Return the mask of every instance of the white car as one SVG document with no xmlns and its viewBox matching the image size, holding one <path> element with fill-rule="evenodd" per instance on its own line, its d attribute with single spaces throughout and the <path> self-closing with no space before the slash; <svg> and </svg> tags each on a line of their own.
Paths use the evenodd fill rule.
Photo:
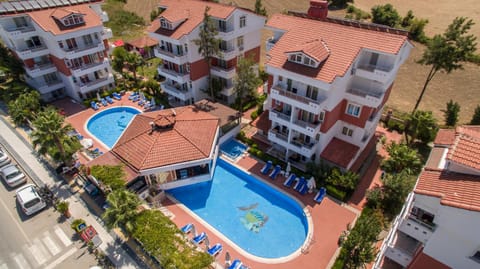
<svg viewBox="0 0 480 269">
<path fill-rule="evenodd" d="M 0 173 L 0 177 L 4 180 L 7 185 L 11 187 L 15 187 L 20 185 L 26 182 L 26 178 L 25 176 L 18 168 L 15 164 L 11 164 L 1 168 Z"/>
<path fill-rule="evenodd" d="M 41 210 L 46 207 L 46 203 L 40 196 L 35 185 L 33 184 L 29 184 L 22 187 L 16 191 L 16 198 L 21 207 L 23 212 L 27 215 L 31 215 Z"/>
<path fill-rule="evenodd" d="M 10 159 L 7 154 L 0 149 L 0 167 L 2 167 L 10 163 L 11 160 Z"/>
</svg>

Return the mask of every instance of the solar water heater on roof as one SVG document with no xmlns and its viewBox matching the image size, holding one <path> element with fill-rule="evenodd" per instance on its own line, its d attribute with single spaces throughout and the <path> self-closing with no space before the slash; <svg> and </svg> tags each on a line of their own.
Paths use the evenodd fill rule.
<svg viewBox="0 0 480 269">
<path fill-rule="evenodd" d="M 20 1 L 22 2 L 18 2 L 24 7 L 26 11 L 30 11 L 34 9 L 33 8 L 28 1 Z"/>
<path fill-rule="evenodd" d="M 44 0 L 45 3 L 50 7 L 55 7 L 56 6 L 54 2 L 53 4 L 53 1 L 49 0 Z"/>
<path fill-rule="evenodd" d="M 9 3 L 11 2 L 3 2 L 3 5 L 8 12 L 13 12 L 17 10 Z"/>
<path fill-rule="evenodd" d="M 40 6 L 42 8 L 48 8 L 49 6 L 45 1 L 41 0 L 37 0 L 37 2 Z"/>
<path fill-rule="evenodd" d="M 10 2 L 11 5 L 12 3 L 12 5 L 16 10 L 17 11 L 21 12 L 25 10 L 25 8 L 18 2 Z"/>
<path fill-rule="evenodd" d="M 76 4 L 79 2 L 76 0 L 70 0 L 68 1 L 72 4 Z"/>
<path fill-rule="evenodd" d="M 40 9 L 41 7 L 38 3 L 37 1 L 31 0 L 32 1 L 28 1 L 28 2 L 33 8 L 34 9 Z"/>
<path fill-rule="evenodd" d="M 0 14 L 6 13 L 7 12 L 6 8 L 3 7 L 2 3 L 0 3 Z"/>
</svg>

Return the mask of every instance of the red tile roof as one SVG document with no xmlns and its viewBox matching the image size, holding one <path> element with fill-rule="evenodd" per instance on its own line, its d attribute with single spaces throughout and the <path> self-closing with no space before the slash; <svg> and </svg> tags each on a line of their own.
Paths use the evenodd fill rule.
<svg viewBox="0 0 480 269">
<path fill-rule="evenodd" d="M 88 167 L 91 167 L 95 165 L 122 165 L 122 167 L 125 173 L 126 177 L 126 183 L 127 183 L 135 179 L 138 175 L 138 171 L 129 166 L 124 164 L 120 159 L 109 151 L 94 159 L 87 164 Z"/>
<path fill-rule="evenodd" d="M 142 48 L 154 46 L 158 44 L 158 40 L 152 38 L 147 36 L 143 36 L 143 37 L 130 41 L 126 42 L 128 44 L 134 47 L 138 48 Z"/>
<path fill-rule="evenodd" d="M 206 112 L 196 110 L 192 105 L 171 110 L 165 110 L 149 112 L 137 115 L 130 124 L 111 151 L 121 159 L 138 171 L 206 158 L 210 156 L 219 123 L 219 119 Z M 153 132 L 151 124 L 153 122 L 158 126 Z M 177 116 L 172 116 L 174 110 Z"/>
<path fill-rule="evenodd" d="M 455 139 L 455 133 L 456 135 L 455 129 L 440 129 L 437 133 L 436 137 L 433 143 L 436 145 L 451 145 L 454 143 Z"/>
<path fill-rule="evenodd" d="M 451 147 L 447 156 L 447 159 L 453 162 L 467 166 L 480 171 L 480 126 L 462 126 L 456 128 L 455 135 L 455 139 L 453 144 Z"/>
<path fill-rule="evenodd" d="M 295 45 L 295 49 L 291 51 L 286 51 L 286 53 L 302 52 L 312 58 L 321 63 L 322 62 L 329 56 L 330 52 L 329 48 L 326 45 L 322 40 L 316 39 L 312 39 L 314 40 L 307 41 L 303 43 Z"/>
<path fill-rule="evenodd" d="M 328 161 L 341 167 L 346 168 L 351 161 L 356 155 L 359 150 L 359 147 L 342 140 L 334 137 L 322 152 L 320 157 Z"/>
<path fill-rule="evenodd" d="M 103 25 L 101 19 L 95 11 L 91 9 L 89 4 L 84 4 L 80 5 L 77 5 L 65 7 L 60 7 L 47 9 L 43 10 L 33 11 L 28 13 L 32 20 L 36 22 L 45 32 L 50 32 L 54 35 L 58 35 L 73 32 Z M 85 23 L 77 26 L 69 27 L 65 27 L 58 22 L 53 16 L 61 17 L 71 13 L 77 13 L 84 14 L 83 18 Z"/>
<path fill-rule="evenodd" d="M 480 211 L 480 177 L 476 176 L 451 172 L 444 170 L 425 168 L 420 175 L 414 193 L 437 197 L 441 199 L 440 203 L 443 205 L 469 210 Z"/>
<path fill-rule="evenodd" d="M 412 261 L 407 268 L 410 269 L 423 269 L 427 268 L 444 269 L 448 269 L 452 268 L 448 266 L 433 258 L 426 254 L 422 251 L 419 251 L 413 259 Z"/>
<path fill-rule="evenodd" d="M 162 35 L 168 36 L 174 39 L 179 39 L 183 36 L 191 32 L 202 23 L 205 9 L 208 5 L 210 8 L 208 14 L 215 18 L 226 19 L 232 14 L 236 7 L 222 4 L 205 1 L 187 0 L 161 0 L 159 6 L 167 8 L 160 14 L 159 18 L 164 18 L 171 22 L 183 21 L 180 26 L 173 30 L 164 29 L 160 28 L 160 19 L 155 19 L 146 31 L 151 32 L 155 32 Z"/>
<path fill-rule="evenodd" d="M 269 56 L 266 64 L 277 68 L 281 68 L 308 76 L 330 83 L 338 76 L 344 76 L 347 71 L 357 56 L 361 49 L 370 49 L 376 51 L 393 54 L 397 54 L 404 43 L 409 40 L 406 36 L 354 27 L 335 23 L 279 14 L 275 14 L 268 21 L 265 26 L 285 31 L 282 37 L 278 40 L 273 48 L 268 52 Z M 321 39 L 330 50 L 330 54 L 326 61 L 317 68 L 313 68 L 289 62 L 285 53 L 289 51 L 294 51 L 297 44 L 302 44 L 315 39 Z"/>
</svg>

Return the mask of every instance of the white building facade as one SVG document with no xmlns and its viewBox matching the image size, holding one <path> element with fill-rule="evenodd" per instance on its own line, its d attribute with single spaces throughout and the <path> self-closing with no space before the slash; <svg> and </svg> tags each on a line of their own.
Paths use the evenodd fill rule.
<svg viewBox="0 0 480 269">
<path fill-rule="evenodd" d="M 372 141 L 375 131 L 399 68 L 407 58 L 412 47 L 405 33 L 393 29 L 375 28 L 353 22 L 348 25 L 343 20 L 326 18 L 327 2 L 312 1 L 308 14 L 275 15 L 267 21 L 266 28 L 273 31 L 273 36 L 266 42 L 267 54 L 266 72 L 270 75 L 268 83 L 269 95 L 266 106 L 272 124 L 267 136 L 277 156 L 285 156 L 286 160 L 295 163 L 317 162 L 321 159 L 343 169 L 351 169 L 368 144 Z"/>
<path fill-rule="evenodd" d="M 39 91 L 43 100 L 48 101 L 67 96 L 79 101 L 88 98 L 95 97 L 97 92 L 113 88 L 114 80 L 108 56 L 108 38 L 112 38 L 112 31 L 102 25 L 108 20 L 108 16 L 101 8 L 102 1 L 92 0 L 85 1 L 81 4 L 65 1 L 48 7 L 37 1 L 30 1 L 4 2 L 0 4 L 4 8 L 9 5 L 17 6 L 16 11 L 1 12 L 0 17 L 0 35 L 6 46 L 24 63 L 26 82 L 31 86 Z M 19 7 L 23 7 L 22 11 Z"/>
<path fill-rule="evenodd" d="M 203 22 L 203 16 L 206 6 L 210 8 L 208 13 L 218 30 L 218 37 L 222 40 L 220 46 L 221 55 L 212 59 L 211 76 L 222 89 L 216 96 L 227 103 L 234 103 L 235 97 L 233 89 L 233 82 L 236 72 L 237 57 L 251 57 L 258 64 L 260 57 L 261 30 L 265 22 L 265 18 L 247 10 L 231 6 L 204 1 L 188 0 L 161 0 L 159 8 L 163 11 L 148 30 L 150 37 L 158 40 L 159 44 L 154 50 L 156 57 L 161 58 L 163 63 L 158 67 L 158 74 L 166 78 L 161 85 L 163 91 L 168 94 L 171 105 L 188 105 L 209 96 L 208 83 L 208 66 L 206 61 L 198 51 L 198 47 L 194 42 L 199 36 L 200 29 Z"/>
</svg>

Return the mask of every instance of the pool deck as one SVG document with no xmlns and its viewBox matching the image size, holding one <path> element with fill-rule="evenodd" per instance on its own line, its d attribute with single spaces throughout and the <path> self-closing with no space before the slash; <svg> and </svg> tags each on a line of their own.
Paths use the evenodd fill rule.
<svg viewBox="0 0 480 269">
<path fill-rule="evenodd" d="M 259 172 L 265 163 L 246 155 L 237 161 L 236 165 L 282 190 L 301 201 L 310 214 L 313 224 L 313 235 L 310 243 L 299 256 L 286 262 L 270 264 L 257 261 L 241 255 L 237 250 L 226 242 L 219 236 L 198 221 L 180 206 L 168 199 L 162 204 L 173 214 L 172 221 L 181 227 L 187 223 L 194 223 L 198 232 L 206 231 L 211 245 L 220 242 L 223 246 L 223 251 L 215 258 L 219 265 L 225 265 L 225 254 L 228 250 L 232 259 L 241 259 L 243 263 L 252 268 L 296 268 L 309 269 L 328 268 L 333 264 L 338 248 L 337 241 L 342 231 L 347 229 L 348 224 L 354 222 L 359 210 L 354 206 L 339 202 L 327 196 L 320 205 L 313 201 L 314 194 L 301 195 L 292 188 L 283 187 L 284 177 L 279 175 L 274 181 Z M 144 110 L 135 103 L 128 100 L 129 92 L 123 96 L 121 100 L 95 111 L 91 108 L 86 108 L 77 103 L 72 103 L 68 98 L 55 103 L 56 106 L 63 108 L 66 116 L 66 121 L 71 124 L 74 128 L 86 138 L 90 138 L 95 142 L 92 148 L 98 148 L 104 152 L 109 151 L 105 146 L 87 133 L 85 124 L 89 118 L 97 112 L 116 106 L 131 106 Z M 79 156 L 82 163 L 89 162 L 87 156 Z"/>
</svg>

